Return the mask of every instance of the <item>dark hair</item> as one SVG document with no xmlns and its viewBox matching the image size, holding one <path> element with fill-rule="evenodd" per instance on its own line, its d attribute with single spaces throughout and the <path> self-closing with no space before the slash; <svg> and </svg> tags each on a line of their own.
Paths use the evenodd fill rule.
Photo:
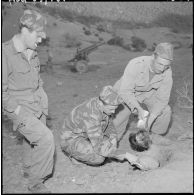
<svg viewBox="0 0 195 195">
<path fill-rule="evenodd" d="M 149 132 L 145 130 L 139 130 L 139 131 L 135 133 L 131 133 L 129 136 L 129 140 L 131 148 L 136 151 L 141 152 L 149 149 L 150 145 L 152 144 L 152 140 L 151 140 Z"/>
</svg>

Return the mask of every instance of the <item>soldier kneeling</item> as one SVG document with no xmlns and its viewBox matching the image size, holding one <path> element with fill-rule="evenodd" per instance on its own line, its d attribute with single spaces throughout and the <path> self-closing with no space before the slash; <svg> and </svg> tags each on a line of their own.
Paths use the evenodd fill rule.
<svg viewBox="0 0 195 195">
<path fill-rule="evenodd" d="M 113 124 L 112 119 L 114 115 L 115 111 L 119 104 L 123 103 L 123 100 L 119 96 L 112 88 L 111 86 L 105 86 L 98 97 L 92 98 L 75 107 L 68 116 L 64 120 L 63 130 L 61 134 L 61 148 L 65 155 L 67 155 L 71 160 L 75 162 L 75 160 L 85 164 L 90 165 L 97 166 L 103 164 L 106 158 L 112 158 L 117 159 L 121 161 L 125 160 L 125 159 L 129 161 L 131 165 L 134 165 L 142 169 L 146 170 L 145 165 L 143 167 L 138 160 L 137 155 L 131 154 L 128 152 L 120 152 L 117 148 L 117 132 Z M 154 165 L 150 168 L 155 168 L 159 166 L 158 162 L 147 156 L 148 161 L 152 161 Z M 147 139 L 145 144 L 149 147 L 151 143 L 151 139 Z"/>
</svg>

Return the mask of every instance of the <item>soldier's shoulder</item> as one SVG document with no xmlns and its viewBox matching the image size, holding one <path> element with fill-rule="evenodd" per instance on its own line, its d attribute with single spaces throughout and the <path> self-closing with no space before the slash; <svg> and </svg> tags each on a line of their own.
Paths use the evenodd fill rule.
<svg viewBox="0 0 195 195">
<path fill-rule="evenodd" d="M 143 66 L 151 60 L 151 56 L 141 56 L 134 58 L 129 61 L 129 65 L 133 66 L 137 66 L 136 67 L 140 65 L 141 66 Z"/>
</svg>

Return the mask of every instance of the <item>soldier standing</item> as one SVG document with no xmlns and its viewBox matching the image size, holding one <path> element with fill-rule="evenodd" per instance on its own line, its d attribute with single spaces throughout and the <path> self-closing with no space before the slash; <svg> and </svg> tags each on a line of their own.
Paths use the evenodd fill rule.
<svg viewBox="0 0 195 195">
<path fill-rule="evenodd" d="M 46 125 L 46 116 L 48 113 L 48 99 L 43 87 L 43 82 L 40 76 L 40 63 L 36 52 L 37 44 L 41 42 L 43 38 L 46 38 L 45 25 L 46 27 L 46 20 L 39 12 L 32 10 L 25 10 L 23 15 L 20 19 L 20 33 L 15 35 L 12 39 L 4 43 L 3 42 L 2 52 L 3 90 L 3 111 L 13 122 L 13 130 L 17 130 L 25 137 L 24 148 L 23 164 L 24 176 L 28 177 L 29 182 L 28 187 L 29 191 L 36 193 L 48 193 L 50 192 L 43 183 L 48 176 L 52 174 L 54 159 L 53 160 L 55 147 L 53 135 L 50 129 Z"/>
</svg>

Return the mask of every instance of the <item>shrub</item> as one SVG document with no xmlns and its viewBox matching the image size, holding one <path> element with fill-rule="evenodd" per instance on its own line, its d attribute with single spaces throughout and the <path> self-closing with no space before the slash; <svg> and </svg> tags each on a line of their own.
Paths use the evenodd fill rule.
<svg viewBox="0 0 195 195">
<path fill-rule="evenodd" d="M 81 43 L 77 38 L 76 36 L 72 35 L 71 35 L 68 33 L 64 34 L 63 36 L 66 47 L 70 48 L 74 47 L 78 47 L 82 44 Z"/>
<path fill-rule="evenodd" d="M 131 37 L 132 44 L 131 45 L 134 49 L 136 51 L 144 51 L 142 50 L 146 49 L 147 46 L 144 40 L 138 37 L 134 36 Z"/>
<path fill-rule="evenodd" d="M 161 27 L 167 27 L 172 29 L 172 31 L 181 32 L 192 32 L 193 26 L 193 19 L 192 15 L 183 15 L 171 13 L 164 13 L 160 15 L 152 22 L 154 26 L 155 25 Z"/>
<path fill-rule="evenodd" d="M 100 32 L 106 32 L 106 29 L 104 25 L 102 24 L 98 24 L 97 26 L 97 30 Z"/>
<path fill-rule="evenodd" d="M 99 37 L 99 34 L 97 33 L 93 34 L 97 37 Z"/>
<path fill-rule="evenodd" d="M 98 37 L 99 41 L 103 41 L 105 40 L 101 37 Z"/>
<path fill-rule="evenodd" d="M 127 50 L 136 52 L 138 51 L 142 51 L 147 48 L 145 41 L 142 39 L 138 37 L 134 36 L 132 36 L 131 41 L 131 43 L 127 44 L 124 43 L 124 39 L 123 38 L 119 36 L 116 36 L 114 37 L 107 42 L 107 44 L 112 45 L 114 45 L 122 47 L 122 48 Z"/>
<path fill-rule="evenodd" d="M 176 90 L 177 94 L 178 94 L 177 99 L 178 106 L 181 108 L 188 108 L 192 109 L 193 107 L 193 90 L 192 83 L 191 81 L 187 81 L 185 79 L 182 87 L 180 90 Z"/>
<path fill-rule="evenodd" d="M 123 38 L 119 37 L 120 36 L 116 36 L 112 38 L 108 41 L 107 40 L 107 44 L 111 45 L 115 45 L 120 46 L 122 47 L 124 42 Z"/>
<path fill-rule="evenodd" d="M 91 34 L 90 30 L 85 29 L 84 32 L 85 35 L 91 35 L 92 33 Z"/>
<path fill-rule="evenodd" d="M 122 46 L 124 47 L 123 48 L 126 50 L 132 51 L 132 47 L 131 44 L 126 44 Z"/>
</svg>

